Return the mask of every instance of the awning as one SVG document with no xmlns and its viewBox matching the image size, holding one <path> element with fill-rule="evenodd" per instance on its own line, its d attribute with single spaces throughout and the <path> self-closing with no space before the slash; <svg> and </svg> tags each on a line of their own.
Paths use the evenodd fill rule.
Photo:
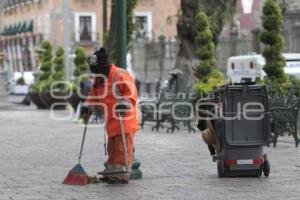
<svg viewBox="0 0 300 200">
<path fill-rule="evenodd" d="M 5 26 L 1 34 L 2 35 L 6 35 L 7 30 L 7 26 Z"/>
<path fill-rule="evenodd" d="M 26 32 L 33 32 L 33 20 L 31 20 L 27 23 Z"/>
<path fill-rule="evenodd" d="M 22 32 L 21 28 L 22 30 L 22 23 L 20 21 L 17 26 L 16 33 L 21 33 Z"/>
<path fill-rule="evenodd" d="M 11 35 L 15 35 L 17 32 L 18 25 L 16 24 L 15 24 L 12 26 Z"/>
<path fill-rule="evenodd" d="M 26 21 L 17 23 L 13 25 L 12 24 L 8 26 L 5 26 L 2 32 L 0 32 L 1 35 L 14 35 L 20 33 L 29 32 L 33 32 L 33 20 L 29 20 L 31 21 Z"/>
<path fill-rule="evenodd" d="M 9 25 L 8 29 L 7 30 L 6 35 L 10 35 L 12 31 L 12 25 Z"/>
<path fill-rule="evenodd" d="M 21 27 L 20 25 L 19 33 L 23 33 L 26 32 L 26 21 L 22 22 L 21 23 Z"/>
</svg>

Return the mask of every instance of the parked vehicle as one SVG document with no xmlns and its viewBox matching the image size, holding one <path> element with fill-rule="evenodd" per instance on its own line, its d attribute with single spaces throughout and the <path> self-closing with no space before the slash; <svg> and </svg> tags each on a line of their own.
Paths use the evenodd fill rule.
<svg viewBox="0 0 300 200">
<path fill-rule="evenodd" d="M 9 82 L 10 93 L 15 94 L 27 94 L 28 92 L 29 85 L 33 83 L 34 79 L 33 72 L 29 71 L 26 71 L 22 73 L 20 72 L 14 72 L 12 77 L 10 77 Z M 24 84 L 18 84 L 18 80 L 23 76 Z"/>
<path fill-rule="evenodd" d="M 254 82 L 258 79 L 263 79 L 266 75 L 266 74 L 263 69 L 263 67 L 265 64 L 265 60 L 263 56 L 261 55 L 255 54 L 252 54 L 248 55 L 234 56 L 229 58 L 227 64 L 227 78 L 229 82 L 236 83 L 250 82 Z M 286 74 L 295 76 L 296 78 L 300 78 L 300 53 L 285 53 L 283 55 L 286 60 L 286 65 L 284 69 L 284 70 Z"/>
</svg>

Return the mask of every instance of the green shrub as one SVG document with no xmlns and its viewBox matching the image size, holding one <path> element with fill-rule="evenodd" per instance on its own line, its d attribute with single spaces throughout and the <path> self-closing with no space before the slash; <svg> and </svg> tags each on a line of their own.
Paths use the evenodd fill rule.
<svg viewBox="0 0 300 200">
<path fill-rule="evenodd" d="M 203 12 L 200 11 L 196 16 L 196 20 L 195 29 L 194 29 L 196 37 L 195 42 L 196 40 L 197 49 L 195 53 L 200 60 L 200 64 L 196 67 L 195 71 L 195 75 L 199 78 L 198 82 L 195 85 L 195 89 L 197 93 L 202 95 L 206 95 L 215 87 L 220 86 L 224 84 L 224 78 L 221 72 L 218 71 L 215 67 L 216 62 L 215 57 L 215 45 L 213 41 L 213 36 L 210 27 L 207 15 Z"/>
<path fill-rule="evenodd" d="M 49 41 L 43 41 L 41 44 L 41 59 L 42 61 L 39 74 L 38 77 L 39 78 L 38 89 L 39 92 L 45 92 L 45 91 L 50 89 L 51 83 L 50 85 L 52 73 L 52 46 Z"/>
<path fill-rule="evenodd" d="M 73 79 L 73 84 L 77 84 L 79 76 L 83 75 L 88 73 L 89 67 L 87 62 L 87 58 L 85 54 L 85 50 L 83 48 L 79 47 L 78 46 L 75 50 L 75 56 L 74 60 L 75 68 L 73 72 L 74 80 Z M 73 91 L 77 91 L 75 90 L 78 88 L 74 87 L 69 88 Z M 81 81 L 83 81 L 82 79 Z"/>
<path fill-rule="evenodd" d="M 285 60 L 282 55 L 284 44 L 284 38 L 282 32 L 283 21 L 284 17 L 283 17 L 281 9 L 276 0 L 267 0 L 264 5 L 263 10 L 263 16 L 262 18 L 264 31 L 260 35 L 260 40 L 266 45 L 262 53 L 266 61 L 264 69 L 267 75 L 267 80 L 264 81 L 268 86 L 270 93 L 272 93 L 279 89 L 281 93 L 285 92 L 286 88 L 289 84 L 288 78 L 284 72 Z"/>
<path fill-rule="evenodd" d="M 296 96 L 299 97 L 300 95 L 300 80 L 294 77 L 295 76 L 290 76 L 290 81 L 292 86 L 295 87 L 296 91 Z"/>
<path fill-rule="evenodd" d="M 209 92 L 213 90 L 214 88 L 219 87 L 223 85 L 224 85 L 224 77 L 222 73 L 217 70 L 213 70 L 209 76 L 208 76 L 206 81 L 199 80 L 195 85 L 194 88 L 197 93 L 198 96 L 207 96 Z"/>
<path fill-rule="evenodd" d="M 283 15 L 281 14 L 282 12 L 280 7 L 277 3 L 276 0 L 268 0 L 265 4 L 263 8 L 263 14 L 264 16 L 273 15 Z"/>
<path fill-rule="evenodd" d="M 64 81 L 65 79 L 65 74 L 64 57 L 64 49 L 61 47 L 60 47 L 56 50 L 55 55 L 55 57 L 53 62 L 54 64 L 53 69 L 52 80 L 55 82 Z M 66 88 L 66 84 L 62 83 L 58 83 L 53 86 L 55 86 L 54 91 L 60 92 L 64 92 L 64 91 Z"/>
</svg>

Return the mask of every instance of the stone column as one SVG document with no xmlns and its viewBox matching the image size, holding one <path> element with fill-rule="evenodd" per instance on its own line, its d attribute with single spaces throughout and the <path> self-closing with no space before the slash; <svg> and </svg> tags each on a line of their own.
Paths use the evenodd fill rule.
<svg viewBox="0 0 300 200">
<path fill-rule="evenodd" d="M 4 102 L 6 102 L 8 93 L 7 93 L 6 89 L 6 85 L 5 82 L 6 84 L 7 71 L 4 66 L 5 54 L 3 50 L 1 50 L 0 53 L 0 105 Z M 3 44 L 4 43 L 0 44 L 3 45 Z"/>
<path fill-rule="evenodd" d="M 29 48 L 30 58 L 32 66 L 32 71 L 36 71 L 37 67 L 36 59 L 35 57 L 35 53 L 33 47 L 34 46 L 33 43 L 33 37 L 35 36 L 30 36 L 29 39 Z"/>
<path fill-rule="evenodd" d="M 237 26 L 234 25 L 232 28 L 231 32 L 230 33 L 231 49 L 231 56 L 235 56 L 237 53 L 238 36 L 239 32 L 238 34 Z"/>
<path fill-rule="evenodd" d="M 300 22 L 296 21 L 298 22 L 296 22 L 293 24 L 293 28 L 295 31 L 295 36 L 294 40 L 295 39 L 293 43 L 293 51 L 296 52 L 300 52 Z"/>
<path fill-rule="evenodd" d="M 16 61 L 18 64 L 20 71 L 22 74 L 23 76 L 24 69 L 23 64 L 22 60 L 23 61 L 22 57 L 21 44 L 21 39 L 16 39 Z"/>
<path fill-rule="evenodd" d="M 253 48 L 256 53 L 259 54 L 261 53 L 260 40 L 260 36 L 259 38 L 260 33 L 260 29 L 258 28 L 254 29 L 252 32 L 253 44 Z"/>
</svg>

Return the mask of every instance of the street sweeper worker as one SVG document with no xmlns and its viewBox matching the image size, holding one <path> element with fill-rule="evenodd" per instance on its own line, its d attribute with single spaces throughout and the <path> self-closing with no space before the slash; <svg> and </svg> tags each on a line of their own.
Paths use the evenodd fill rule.
<svg viewBox="0 0 300 200">
<path fill-rule="evenodd" d="M 200 117 L 198 121 L 197 128 L 201 130 L 202 134 L 202 138 L 207 145 L 210 153 L 213 158 L 213 162 L 217 159 L 216 155 L 217 151 L 219 154 L 221 146 L 219 138 L 217 135 L 214 127 L 215 121 L 212 115 L 214 112 L 214 108 L 210 102 L 208 98 L 203 98 L 198 101 L 199 104 L 198 115 Z"/>
<path fill-rule="evenodd" d="M 90 71 L 95 75 L 94 78 L 93 86 L 90 90 L 83 110 L 85 121 L 87 124 L 91 112 L 89 111 L 98 106 L 102 110 L 106 123 L 106 129 L 108 137 L 108 143 L 107 148 L 108 158 L 105 170 L 98 173 L 103 175 L 102 180 L 109 183 L 128 183 L 133 159 L 133 149 L 135 132 L 136 133 L 139 129 L 137 103 L 137 90 L 132 76 L 125 70 L 113 64 L 108 61 L 108 56 L 105 49 L 101 48 L 94 53 L 90 58 Z"/>
</svg>

